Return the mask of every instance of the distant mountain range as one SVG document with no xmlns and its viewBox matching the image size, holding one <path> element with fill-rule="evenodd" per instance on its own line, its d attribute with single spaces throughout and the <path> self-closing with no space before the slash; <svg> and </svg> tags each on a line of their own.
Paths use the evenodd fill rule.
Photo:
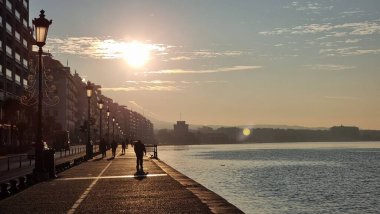
<svg viewBox="0 0 380 214">
<path fill-rule="evenodd" d="M 252 128 L 263 128 L 284 129 L 298 129 L 317 130 L 326 130 L 330 128 L 322 127 L 307 127 L 301 126 L 281 125 L 271 125 L 267 124 L 249 125 L 239 125 L 235 126 L 221 125 L 207 125 L 189 124 L 189 128 L 195 130 L 204 126 L 207 126 L 212 128 L 215 129 L 222 127 L 232 127 L 247 128 L 245 127 Z M 154 129 L 156 130 L 161 129 L 173 129 L 173 125 L 177 122 L 173 122 L 161 121 L 153 118 L 149 118 L 154 125 Z"/>
</svg>

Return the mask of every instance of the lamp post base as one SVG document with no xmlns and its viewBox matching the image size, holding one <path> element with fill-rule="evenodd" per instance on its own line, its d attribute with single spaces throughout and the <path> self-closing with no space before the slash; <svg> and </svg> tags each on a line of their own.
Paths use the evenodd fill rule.
<svg viewBox="0 0 380 214">
<path fill-rule="evenodd" d="M 93 158 L 93 149 L 92 145 L 87 145 L 86 150 L 86 159 L 88 160 Z"/>
<path fill-rule="evenodd" d="M 39 170 L 35 168 L 33 171 L 33 176 L 36 182 L 40 182 L 48 180 L 50 178 L 49 176 L 49 172 L 48 172 L 45 170 Z"/>
</svg>

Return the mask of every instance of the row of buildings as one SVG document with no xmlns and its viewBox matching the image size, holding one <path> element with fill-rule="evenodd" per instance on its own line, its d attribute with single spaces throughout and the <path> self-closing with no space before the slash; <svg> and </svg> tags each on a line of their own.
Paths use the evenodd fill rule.
<svg viewBox="0 0 380 214">
<path fill-rule="evenodd" d="M 153 142 L 153 123 L 137 112 L 131 111 L 125 106 L 120 105 L 101 93 L 101 86 L 94 83 L 90 83 L 93 87 L 93 96 L 90 103 L 91 115 L 91 120 L 87 122 L 88 99 L 86 95 L 86 84 L 75 70 L 74 73 L 69 67 L 54 59 L 52 55 L 44 53 L 43 57 L 44 77 L 44 102 L 43 110 L 45 138 L 49 138 L 49 134 L 56 130 L 69 131 L 72 143 L 80 143 L 84 141 L 83 126 L 90 122 L 93 141 L 99 140 L 100 130 L 106 138 L 108 133 L 106 108 L 110 110 L 110 131 L 112 135 L 112 117 L 116 118 L 118 125 L 115 129 L 115 135 L 120 137 L 119 130 L 129 138 L 145 140 L 149 143 Z M 29 144 L 34 137 L 34 131 L 26 129 L 35 123 L 36 103 L 32 100 L 36 95 L 36 77 L 37 53 L 32 51 L 32 45 L 34 44 L 33 31 L 29 21 L 29 0 L 0 0 L 0 146 L 19 146 L 23 144 Z M 104 102 L 102 113 L 103 122 L 100 128 L 100 111 L 97 104 L 101 98 Z"/>
<path fill-rule="evenodd" d="M 45 68 L 52 77 L 51 84 L 54 89 L 50 96 L 57 96 L 59 99 L 58 104 L 53 103 L 50 107 L 47 103 L 44 109 L 44 114 L 54 118 L 58 125 L 57 129 L 62 130 L 70 131 L 71 141 L 75 144 L 82 143 L 86 135 L 82 129 L 87 127 L 87 122 L 91 123 L 92 140 L 95 142 L 100 139 L 100 133 L 106 139 L 112 140 L 113 137 L 118 138 L 140 139 L 149 144 L 154 143 L 153 128 L 153 124 L 141 114 L 115 102 L 110 98 L 101 93 L 101 86 L 94 83 L 84 81 L 76 71 L 72 72 L 69 66 L 65 66 L 59 61 L 54 59 L 51 54 L 44 54 L 43 61 Z M 88 99 L 85 86 L 89 83 L 92 87 L 93 91 L 90 100 L 90 121 L 88 121 Z M 99 108 L 99 102 L 101 99 L 104 103 L 102 111 Z M 102 125 L 100 128 L 100 118 L 102 118 Z M 107 109 L 110 113 L 107 118 Z M 111 120 L 115 117 L 115 121 Z"/>
</svg>

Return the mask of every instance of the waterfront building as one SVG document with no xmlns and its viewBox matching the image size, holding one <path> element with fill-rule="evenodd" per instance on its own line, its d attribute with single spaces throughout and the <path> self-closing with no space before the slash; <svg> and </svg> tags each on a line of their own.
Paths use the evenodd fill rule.
<svg viewBox="0 0 380 214">
<path fill-rule="evenodd" d="M 13 146 L 18 146 L 19 142 L 16 139 L 14 130 L 17 129 L 16 124 L 21 122 L 24 113 L 18 109 L 14 109 L 13 114 L 17 117 L 13 118 L 7 117 L 6 113 L 9 114 L 9 106 L 5 106 L 10 103 L 12 105 L 23 95 L 24 89 L 28 86 L 29 64 L 29 54 L 31 49 L 31 45 L 33 40 L 31 28 L 29 26 L 29 0 L 0 0 L 0 121 L 0 145 L 7 145 L 16 144 Z"/>
<path fill-rule="evenodd" d="M 46 53 L 43 57 L 43 61 L 44 67 L 46 71 L 47 76 L 51 75 L 51 81 L 49 85 L 44 86 L 43 90 L 53 89 L 50 99 L 52 99 L 56 95 L 59 99 L 58 103 L 46 103 L 44 106 L 43 112 L 45 119 L 48 117 L 52 117 L 58 125 L 53 127 L 53 131 L 67 131 L 73 136 L 75 132 L 77 119 L 76 116 L 78 113 L 78 93 L 81 93 L 76 86 L 74 77 L 71 73 L 70 67 L 62 65 L 60 61 L 53 59 L 52 54 Z"/>
<path fill-rule="evenodd" d="M 185 121 L 177 121 L 176 125 L 175 123 L 174 126 L 174 138 L 175 144 L 191 144 L 195 143 L 194 135 L 193 134 L 189 132 L 189 125 L 185 123 L 187 122 Z"/>
</svg>

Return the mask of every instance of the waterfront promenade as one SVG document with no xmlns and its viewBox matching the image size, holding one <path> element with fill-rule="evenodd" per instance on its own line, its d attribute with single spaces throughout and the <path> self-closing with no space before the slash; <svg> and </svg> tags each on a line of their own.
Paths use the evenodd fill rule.
<svg viewBox="0 0 380 214">
<path fill-rule="evenodd" d="M 118 148 L 116 158 L 111 160 L 109 152 L 103 160 L 98 156 L 91 160 L 58 174 L 58 178 L 50 181 L 39 183 L 19 193 L 0 201 L 0 213 L 241 213 L 241 211 L 219 196 L 178 172 L 159 160 L 154 160 L 147 157 L 144 158 L 144 169 L 147 175 L 136 175 L 134 151 L 130 147 L 123 156 Z"/>
</svg>

